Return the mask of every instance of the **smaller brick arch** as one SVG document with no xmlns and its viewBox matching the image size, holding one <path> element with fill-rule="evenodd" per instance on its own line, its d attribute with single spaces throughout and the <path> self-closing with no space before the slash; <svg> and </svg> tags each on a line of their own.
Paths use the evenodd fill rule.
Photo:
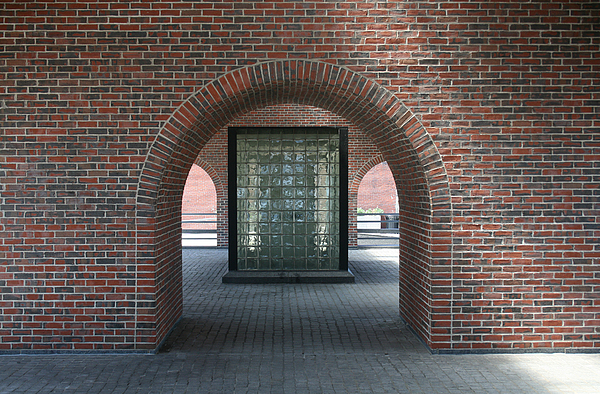
<svg viewBox="0 0 600 394">
<path fill-rule="evenodd" d="M 371 158 L 361 166 L 361 167 L 355 174 L 352 180 L 349 181 L 348 190 L 348 204 L 349 242 L 349 246 L 358 246 L 357 230 L 357 208 L 358 191 L 361 181 L 371 168 L 385 161 L 383 155 L 379 154 Z"/>
<path fill-rule="evenodd" d="M 227 208 L 226 204 L 227 198 L 227 192 L 226 187 L 219 174 L 207 161 L 197 158 L 195 164 L 207 172 L 207 173 L 213 182 L 216 191 L 217 209 L 217 247 L 223 247 L 227 245 L 228 230 L 227 227 Z"/>
<path fill-rule="evenodd" d="M 148 154 L 139 182 L 137 203 L 138 247 L 138 281 L 143 280 L 145 284 L 138 295 L 148 306 L 137 317 L 140 341 L 159 344 L 181 315 L 182 305 L 181 287 L 180 202 L 186 174 L 202 148 L 216 132 L 242 114 L 265 106 L 284 103 L 295 103 L 323 108 L 345 118 L 364 131 L 381 152 L 383 158 L 389 164 L 398 188 L 401 227 L 400 236 L 401 283 L 400 308 L 402 316 L 428 345 L 437 349 L 450 347 L 451 331 L 440 329 L 450 320 L 452 266 L 451 231 L 449 224 L 452 216 L 449 188 L 444 165 L 433 141 L 418 119 L 390 92 L 380 85 L 349 69 L 318 61 L 298 60 L 277 60 L 241 68 L 221 76 L 201 89 L 180 106 L 157 136 Z"/>
</svg>

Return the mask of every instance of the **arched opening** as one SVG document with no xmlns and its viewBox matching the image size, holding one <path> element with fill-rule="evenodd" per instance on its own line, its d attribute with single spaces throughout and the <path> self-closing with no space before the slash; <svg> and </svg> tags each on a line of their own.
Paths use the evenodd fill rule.
<svg viewBox="0 0 600 394">
<path fill-rule="evenodd" d="M 386 161 L 370 168 L 360 181 L 357 194 L 357 219 L 358 247 L 398 247 L 399 235 L 398 197 L 397 188 L 391 171 Z"/>
<path fill-rule="evenodd" d="M 182 200 L 182 247 L 217 247 L 217 192 L 213 181 L 208 173 L 202 168 L 195 163 L 190 170 L 184 188 Z"/>
<path fill-rule="evenodd" d="M 451 215 L 448 185 L 443 164 L 432 140 L 422 126 L 401 102 L 383 87 L 347 69 L 320 62 L 288 60 L 263 63 L 234 71 L 212 82 L 183 104 L 158 135 L 149 153 L 141 179 L 138 197 L 138 281 L 143 277 L 148 285 L 139 288 L 138 297 L 147 308 L 137 310 L 138 342 L 158 346 L 181 315 L 181 255 L 180 238 L 181 198 L 187 173 L 203 146 L 220 129 L 244 113 L 277 103 L 294 103 L 321 107 L 346 118 L 367 133 L 388 163 L 398 187 L 400 227 L 400 283 L 403 289 L 400 299 L 400 315 L 430 347 L 437 348 L 450 348 L 451 332 L 449 328 L 451 294 L 449 287 L 452 276 L 451 229 L 447 226 Z"/>
</svg>

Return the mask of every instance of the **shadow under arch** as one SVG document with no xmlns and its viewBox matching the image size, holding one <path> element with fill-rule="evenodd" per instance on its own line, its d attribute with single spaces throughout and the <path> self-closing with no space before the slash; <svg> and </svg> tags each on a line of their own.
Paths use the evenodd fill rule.
<svg viewBox="0 0 600 394">
<path fill-rule="evenodd" d="M 138 283 L 137 340 L 140 346 L 158 347 L 182 314 L 181 244 L 177 241 L 181 238 L 180 215 L 181 197 L 187 174 L 201 149 L 217 131 L 243 113 L 273 104 L 292 103 L 321 107 L 344 117 L 362 130 L 380 150 L 383 158 L 388 164 L 398 187 L 400 226 L 400 312 L 402 317 L 428 346 L 435 349 L 449 348 L 451 344 L 450 317 L 452 263 L 451 234 L 451 207 L 449 187 L 444 165 L 432 139 L 418 120 L 392 93 L 380 85 L 346 68 L 319 61 L 297 60 L 280 60 L 259 63 L 227 73 L 203 87 L 180 106 L 161 130 L 150 149 L 140 178 L 137 201 L 138 255 L 137 279 Z"/>
</svg>

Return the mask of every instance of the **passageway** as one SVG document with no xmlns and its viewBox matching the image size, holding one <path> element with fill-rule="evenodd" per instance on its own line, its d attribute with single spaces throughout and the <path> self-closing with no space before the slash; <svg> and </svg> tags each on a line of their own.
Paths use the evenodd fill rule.
<svg viewBox="0 0 600 394">
<path fill-rule="evenodd" d="M 183 254 L 184 304 L 183 318 L 165 344 L 163 351 L 184 351 L 224 353 L 269 353 L 316 354 L 326 352 L 376 351 L 381 352 L 405 348 L 426 349 L 400 320 L 398 306 L 398 249 L 350 250 L 350 269 L 356 276 L 356 284 L 240 285 L 223 285 L 220 280 L 227 268 L 227 251 L 222 249 L 184 249 Z"/>
<path fill-rule="evenodd" d="M 185 249 L 183 253 L 184 283 L 184 311 L 182 319 L 157 355 L 74 354 L 51 355 L 14 355 L 1 357 L 0 392 L 37 393 L 41 392 L 114 393 L 315 393 L 382 393 L 449 394 L 476 393 L 595 393 L 600 384 L 600 356 L 596 354 L 535 354 L 431 355 L 398 319 L 398 269 L 397 250 L 384 249 L 350 250 L 350 268 L 356 276 L 356 284 L 305 284 L 233 285 L 220 283 L 226 269 L 227 250 L 222 249 Z"/>
</svg>

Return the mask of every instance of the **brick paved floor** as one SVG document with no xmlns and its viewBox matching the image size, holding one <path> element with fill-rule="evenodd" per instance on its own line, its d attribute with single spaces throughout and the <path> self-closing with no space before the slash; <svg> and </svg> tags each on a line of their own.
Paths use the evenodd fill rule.
<svg viewBox="0 0 600 394">
<path fill-rule="evenodd" d="M 600 393 L 600 354 L 431 355 L 398 319 L 398 265 L 395 251 L 390 249 L 350 251 L 351 269 L 356 275 L 356 284 L 337 285 L 223 285 L 220 280 L 226 269 L 227 251 L 186 249 L 184 253 L 185 315 L 160 352 L 156 355 L 0 355 L 0 393 Z"/>
</svg>

